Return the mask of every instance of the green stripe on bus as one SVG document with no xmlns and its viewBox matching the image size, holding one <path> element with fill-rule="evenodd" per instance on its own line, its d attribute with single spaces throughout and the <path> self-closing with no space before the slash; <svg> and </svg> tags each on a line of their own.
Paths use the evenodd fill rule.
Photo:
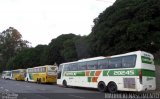
<svg viewBox="0 0 160 99">
<path fill-rule="evenodd" d="M 103 70 L 103 71 L 102 75 L 105 76 L 139 76 L 139 71 L 142 70 L 142 75 L 145 76 L 155 77 L 155 71 L 151 70 L 141 69 L 127 69 L 123 70 Z M 64 73 L 66 77 L 67 76 L 85 76 L 85 71 L 81 72 L 83 71 L 79 72 L 78 71 L 76 72 L 66 72 Z M 91 71 L 90 74 L 90 76 L 94 76 L 95 72 L 96 71 Z"/>
<path fill-rule="evenodd" d="M 94 76 L 95 72 L 96 71 L 91 71 L 90 74 L 90 76 Z"/>
<path fill-rule="evenodd" d="M 85 76 L 85 72 L 65 72 L 65 74 L 64 72 L 65 76 Z"/>
<path fill-rule="evenodd" d="M 103 76 L 107 76 L 108 70 L 104 70 L 103 72 Z"/>
<path fill-rule="evenodd" d="M 145 76 L 155 77 L 155 71 L 142 69 L 142 75 Z"/>
<path fill-rule="evenodd" d="M 151 58 L 143 56 L 141 56 L 142 63 L 151 64 L 153 63 L 151 62 L 153 62 Z"/>
<path fill-rule="evenodd" d="M 109 70 L 109 72 L 107 75 L 108 70 L 104 70 L 103 72 L 103 76 L 139 76 L 139 73 L 140 69 L 127 69 L 125 70 Z M 155 77 L 155 71 L 150 70 L 142 69 L 142 75 L 145 76 Z"/>
<path fill-rule="evenodd" d="M 88 82 L 91 82 L 92 77 L 88 77 Z"/>
<path fill-rule="evenodd" d="M 85 72 L 78 72 L 77 71 L 76 76 L 85 76 Z"/>
</svg>

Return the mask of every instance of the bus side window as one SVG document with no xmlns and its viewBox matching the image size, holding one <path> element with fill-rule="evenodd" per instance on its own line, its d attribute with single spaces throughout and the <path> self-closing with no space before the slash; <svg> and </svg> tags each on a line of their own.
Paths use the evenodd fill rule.
<svg viewBox="0 0 160 99">
<path fill-rule="evenodd" d="M 73 63 L 71 64 L 70 65 L 70 71 L 77 71 L 78 69 L 78 64 L 77 63 Z"/>
<path fill-rule="evenodd" d="M 42 72 L 42 68 L 39 68 L 39 72 Z"/>
<path fill-rule="evenodd" d="M 78 70 L 86 70 L 87 66 L 87 63 L 85 62 L 81 62 L 79 63 L 78 64 Z"/>
<path fill-rule="evenodd" d="M 108 59 L 100 59 L 102 60 L 98 60 L 98 69 L 107 69 L 108 67 Z"/>
<path fill-rule="evenodd" d="M 136 55 L 131 55 L 129 56 L 124 56 L 122 59 L 122 66 L 123 68 L 127 68 L 134 67 L 136 62 Z"/>
<path fill-rule="evenodd" d="M 91 61 L 87 62 L 87 69 L 89 70 L 93 70 L 97 69 L 98 65 L 98 61 L 97 60 L 95 61 Z"/>
<path fill-rule="evenodd" d="M 69 64 L 65 64 L 64 67 L 64 71 L 69 71 L 70 69 L 70 65 Z"/>
<path fill-rule="evenodd" d="M 42 67 L 42 72 L 46 72 L 46 67 Z"/>
<path fill-rule="evenodd" d="M 121 68 L 122 66 L 122 58 L 120 57 L 117 57 L 109 59 L 109 68 Z"/>
<path fill-rule="evenodd" d="M 61 74 L 63 66 L 64 65 L 59 65 L 57 75 L 57 79 L 61 79 Z"/>
<path fill-rule="evenodd" d="M 64 65 L 59 65 L 58 70 L 58 71 L 62 71 L 62 66 Z"/>
</svg>

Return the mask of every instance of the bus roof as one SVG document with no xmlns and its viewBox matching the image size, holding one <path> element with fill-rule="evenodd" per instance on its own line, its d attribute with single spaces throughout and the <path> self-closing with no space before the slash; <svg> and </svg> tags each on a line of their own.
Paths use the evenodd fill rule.
<svg viewBox="0 0 160 99">
<path fill-rule="evenodd" d="M 107 58 L 103 56 L 98 56 L 100 57 L 96 57 L 84 59 L 78 60 L 78 62 L 88 61 L 101 59 Z"/>
<path fill-rule="evenodd" d="M 96 60 L 108 58 L 117 57 L 129 55 L 135 55 L 133 54 L 138 55 L 138 54 L 141 55 L 146 54 L 152 58 L 154 58 L 153 55 L 147 52 L 143 51 L 133 51 L 135 52 L 130 52 L 122 54 L 115 55 L 109 56 L 102 56 L 90 58 L 83 59 L 76 61 L 70 62 L 62 63 L 62 65 L 67 64 L 79 62 L 89 61 L 94 60 Z"/>
<path fill-rule="evenodd" d="M 5 72 L 12 72 L 10 71 L 2 71 Z"/>
<path fill-rule="evenodd" d="M 16 71 L 23 70 L 27 70 L 25 69 L 17 69 L 15 70 L 10 70 L 12 71 Z"/>
<path fill-rule="evenodd" d="M 32 68 L 36 68 L 43 67 L 48 67 L 52 66 L 53 67 L 58 67 L 54 65 L 45 65 L 43 66 L 37 66 Z M 27 67 L 27 69 L 28 69 L 28 68 Z"/>
<path fill-rule="evenodd" d="M 143 55 L 147 55 L 151 57 L 152 58 L 154 58 L 153 55 L 147 52 L 143 51 L 133 51 L 135 52 L 130 52 L 122 54 L 114 55 L 110 56 L 112 57 L 116 57 L 129 55 L 135 55 L 133 54 L 138 55 L 136 54 Z"/>
</svg>

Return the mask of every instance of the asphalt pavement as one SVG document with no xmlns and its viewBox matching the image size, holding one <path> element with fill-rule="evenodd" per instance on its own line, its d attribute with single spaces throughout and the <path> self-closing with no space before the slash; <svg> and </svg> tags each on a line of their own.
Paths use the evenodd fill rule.
<svg viewBox="0 0 160 99">
<path fill-rule="evenodd" d="M 104 99 L 106 94 L 98 92 L 96 89 L 81 88 L 75 87 L 65 88 L 61 86 L 59 86 L 55 84 L 40 84 L 27 82 L 23 81 L 19 81 L 9 80 L 0 79 L 0 94 L 1 92 L 0 98 L 5 99 L 91 99 Z"/>
<path fill-rule="evenodd" d="M 144 98 L 152 99 L 160 99 L 160 93 L 157 89 L 157 91 L 139 92 L 119 92 L 115 94 L 106 93 L 102 93 L 100 92 L 96 89 L 87 88 L 73 87 L 65 88 L 61 86 L 59 86 L 55 84 L 41 84 L 33 83 L 22 81 L 7 80 L 3 79 L 0 78 L 0 99 L 119 99 L 119 98 L 123 99 L 127 99 L 131 98 L 132 99 L 146 99 Z"/>
</svg>

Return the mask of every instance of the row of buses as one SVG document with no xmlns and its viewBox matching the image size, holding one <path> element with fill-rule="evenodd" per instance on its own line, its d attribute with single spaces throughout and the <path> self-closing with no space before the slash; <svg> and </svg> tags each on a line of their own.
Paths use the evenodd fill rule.
<svg viewBox="0 0 160 99">
<path fill-rule="evenodd" d="M 134 51 L 136 52 L 131 52 L 123 54 L 111 56 L 109 57 L 97 57 L 79 60 L 78 61 L 63 63 L 58 66 L 58 71 L 55 66 L 43 66 L 39 67 L 29 68 L 26 71 L 26 76 L 22 69 L 21 70 L 17 70 L 26 78 L 14 75 L 17 71 L 16 70 L 11 71 L 12 77 L 12 79 L 19 80 L 23 80 L 27 81 L 43 83 L 50 82 L 57 82 L 58 85 L 65 87 L 75 86 L 79 87 L 96 88 L 100 91 L 103 92 L 107 91 L 111 93 L 114 93 L 118 91 L 140 91 L 155 90 L 156 88 L 156 78 L 155 71 L 154 58 L 152 54 L 142 51 Z M 11 72 L 5 72 L 8 76 Z"/>
<path fill-rule="evenodd" d="M 53 65 L 47 65 L 43 66 L 40 66 L 32 68 L 22 69 L 13 70 L 9 71 L 3 71 L 2 74 L 2 78 L 7 79 L 17 80 L 22 81 L 34 82 L 41 83 L 56 83 L 57 79 L 57 68 L 58 70 L 57 66 Z"/>
</svg>

